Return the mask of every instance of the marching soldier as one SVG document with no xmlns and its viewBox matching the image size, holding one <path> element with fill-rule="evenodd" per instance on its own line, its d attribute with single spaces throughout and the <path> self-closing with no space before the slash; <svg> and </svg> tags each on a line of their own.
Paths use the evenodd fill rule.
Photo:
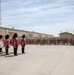
<svg viewBox="0 0 74 75">
<path fill-rule="evenodd" d="M 10 45 L 9 35 L 6 35 L 5 38 L 5 42 L 4 40 L 5 47 L 6 55 L 8 55 L 9 43 Z"/>
<path fill-rule="evenodd" d="M 14 55 L 17 56 L 17 52 L 18 46 L 18 38 L 17 40 L 18 36 L 16 32 L 13 36 L 12 44 L 14 49 Z"/>
<path fill-rule="evenodd" d="M 22 52 L 24 55 L 25 51 L 24 53 L 26 41 L 25 40 L 25 35 L 22 35 L 21 45 L 22 47 Z"/>
<path fill-rule="evenodd" d="M 2 35 L 0 35 L 0 53 L 2 53 L 2 48 L 4 45 L 2 38 Z"/>
</svg>

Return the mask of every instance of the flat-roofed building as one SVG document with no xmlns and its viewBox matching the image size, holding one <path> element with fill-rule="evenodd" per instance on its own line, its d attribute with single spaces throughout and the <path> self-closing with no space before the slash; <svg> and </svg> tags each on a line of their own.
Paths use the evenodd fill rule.
<svg viewBox="0 0 74 75">
<path fill-rule="evenodd" d="M 19 30 L 14 28 L 10 28 L 0 27 L 0 33 L 1 35 L 2 33 L 3 37 L 7 34 L 11 35 L 10 36 L 10 39 L 13 37 L 14 33 L 17 33 L 20 40 L 22 38 L 20 37 L 24 34 L 25 34 L 27 39 L 33 39 L 42 38 L 46 38 L 55 37 L 53 35 L 45 34 L 32 31 L 34 32 L 32 32 L 23 30 Z"/>
<path fill-rule="evenodd" d="M 68 40 L 73 39 L 74 39 L 74 34 L 66 32 L 62 32 L 64 33 L 60 33 L 59 36 L 60 38 L 65 39 L 67 38 Z"/>
</svg>

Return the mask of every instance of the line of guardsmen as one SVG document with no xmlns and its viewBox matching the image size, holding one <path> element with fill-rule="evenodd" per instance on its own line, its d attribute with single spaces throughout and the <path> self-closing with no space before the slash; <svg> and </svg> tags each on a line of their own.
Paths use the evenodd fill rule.
<svg viewBox="0 0 74 75">
<path fill-rule="evenodd" d="M 19 43 L 18 38 L 18 36 L 16 32 L 13 36 L 12 41 L 10 41 L 9 36 L 10 35 L 6 35 L 5 38 L 5 40 L 2 39 L 2 35 L 0 35 L 0 53 L 2 53 L 2 47 L 5 46 L 5 49 L 6 55 L 9 55 L 9 46 L 11 42 L 13 47 L 14 53 L 14 55 L 17 56 L 18 55 L 17 52 Z M 24 55 L 25 53 L 25 46 L 26 44 L 25 35 L 22 35 L 22 38 L 20 42 L 21 46 L 21 51 Z"/>
<path fill-rule="evenodd" d="M 43 45 L 74 45 L 74 37 L 73 39 L 61 38 L 57 38 L 53 37 L 55 38 L 39 38 L 35 39 L 37 38 L 31 39 L 26 39 L 26 44 L 30 44 Z"/>
</svg>

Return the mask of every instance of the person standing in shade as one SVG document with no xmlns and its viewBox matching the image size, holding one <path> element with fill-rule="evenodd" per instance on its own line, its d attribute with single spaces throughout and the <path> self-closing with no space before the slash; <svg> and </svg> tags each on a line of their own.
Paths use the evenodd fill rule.
<svg viewBox="0 0 74 75">
<path fill-rule="evenodd" d="M 25 47 L 26 43 L 25 39 L 25 35 L 22 35 L 21 45 L 22 47 L 22 53 L 25 54 Z"/>
<path fill-rule="evenodd" d="M 8 55 L 9 46 L 10 44 L 9 35 L 6 35 L 5 38 L 5 42 L 4 40 L 5 47 L 6 55 Z"/>
<path fill-rule="evenodd" d="M 16 32 L 13 36 L 12 44 L 14 49 L 14 55 L 17 56 L 17 52 L 18 46 L 18 36 Z"/>
<path fill-rule="evenodd" d="M 2 48 L 4 45 L 2 38 L 2 35 L 0 35 L 0 55 L 2 52 Z"/>
</svg>

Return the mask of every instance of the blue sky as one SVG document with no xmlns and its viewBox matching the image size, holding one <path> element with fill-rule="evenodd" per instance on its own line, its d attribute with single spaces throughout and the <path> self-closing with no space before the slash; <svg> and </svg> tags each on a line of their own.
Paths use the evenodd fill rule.
<svg viewBox="0 0 74 75">
<path fill-rule="evenodd" d="M 31 31 L 33 31 L 43 33 L 51 34 L 55 36 L 59 36 L 59 34 L 61 31 L 62 29 L 62 32 L 66 32 L 67 31 L 73 33 L 74 27 L 74 5 L 71 5 L 69 4 L 74 4 L 74 0 L 2 0 L 1 9 L 2 9 L 1 13 L 2 19 L 2 26 L 4 27 L 8 27 L 10 28 L 14 27 L 16 29 Z M 58 6 L 60 8 L 54 8 Z M 66 6 L 64 5 L 69 5 L 71 6 Z M 60 7 L 63 6 L 65 7 Z"/>
</svg>

